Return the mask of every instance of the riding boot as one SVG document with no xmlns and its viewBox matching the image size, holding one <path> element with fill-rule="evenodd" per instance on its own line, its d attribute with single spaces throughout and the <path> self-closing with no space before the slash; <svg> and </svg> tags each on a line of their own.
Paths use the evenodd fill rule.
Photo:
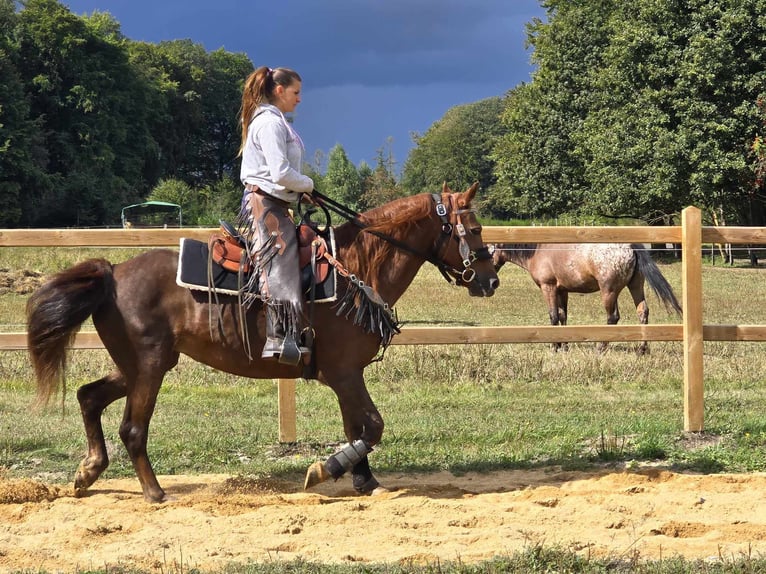
<svg viewBox="0 0 766 574">
<path fill-rule="evenodd" d="M 291 365 L 297 365 L 301 360 L 303 356 L 307 356 L 310 352 L 308 348 L 300 346 L 293 336 L 286 335 L 284 322 L 279 315 L 279 309 L 273 305 L 266 305 L 266 333 L 267 337 L 262 352 L 262 358 L 267 359 L 277 358 L 280 363 Z"/>
</svg>

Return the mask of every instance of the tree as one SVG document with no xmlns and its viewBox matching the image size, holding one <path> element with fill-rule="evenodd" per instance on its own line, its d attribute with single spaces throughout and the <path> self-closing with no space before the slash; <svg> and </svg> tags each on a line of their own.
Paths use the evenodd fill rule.
<svg viewBox="0 0 766 574">
<path fill-rule="evenodd" d="M 723 207 L 736 211 L 746 195 L 747 160 L 744 145 L 754 134 L 755 98 L 766 87 L 761 58 L 766 56 L 761 38 L 766 29 L 755 24 L 764 14 L 763 2 L 724 3 L 719 0 L 691 0 L 659 3 L 645 1 L 624 6 L 612 15 L 612 40 L 605 58 L 607 65 L 595 76 L 604 96 L 591 111 L 577 137 L 580 153 L 589 160 L 585 174 L 594 192 L 588 199 L 593 208 L 609 213 L 672 214 L 689 204 L 711 211 Z"/>
<path fill-rule="evenodd" d="M 225 176 L 220 180 L 205 186 L 200 190 L 195 202 L 196 219 L 188 223 L 203 226 L 218 226 L 221 219 L 231 222 L 236 219 L 240 211 L 243 193 L 242 187 L 239 181 Z"/>
<path fill-rule="evenodd" d="M 410 153 L 403 170 L 402 185 L 407 194 L 438 191 L 446 180 L 455 189 L 465 189 L 477 180 L 485 191 L 494 184 L 494 162 L 490 156 L 497 139 L 507 130 L 499 120 L 503 107 L 502 98 L 496 97 L 452 108 L 422 135 L 414 134 L 413 139 L 416 146 Z"/>
<path fill-rule="evenodd" d="M 375 168 L 371 170 L 365 169 L 365 176 L 362 180 L 362 193 L 359 203 L 359 211 L 365 211 L 384 204 L 404 195 L 403 191 L 397 182 L 394 171 L 395 162 L 392 154 L 389 140 L 387 149 L 383 146 L 377 150 Z"/>
<path fill-rule="evenodd" d="M 508 132 L 499 138 L 493 154 L 496 165 L 497 184 L 488 203 L 495 215 L 524 215 L 532 217 L 552 217 L 578 209 L 587 188 L 582 159 L 573 153 L 572 137 L 587 114 L 594 94 L 590 80 L 591 71 L 600 67 L 603 49 L 608 40 L 605 22 L 612 10 L 613 0 L 593 0 L 589 2 L 558 0 L 547 0 L 543 4 L 548 10 L 548 24 L 536 19 L 527 25 L 528 42 L 534 49 L 532 60 L 537 66 L 532 82 L 513 89 L 506 97 L 502 120 Z"/>
<path fill-rule="evenodd" d="M 228 175 L 238 176 L 239 162 L 237 158 L 241 134 L 238 114 L 241 103 L 242 91 L 245 79 L 254 68 L 249 58 L 244 53 L 231 53 L 220 49 L 208 54 L 208 72 L 202 87 L 201 98 L 204 123 L 204 129 L 200 145 L 200 162 L 207 165 L 203 170 L 208 174 L 207 178 L 211 183 L 222 180 Z"/>
<path fill-rule="evenodd" d="M 756 100 L 766 89 L 766 75 L 762 63 L 766 55 L 766 4 L 760 0 L 746 0 L 736 3 L 719 0 L 655 0 L 574 2 L 547 0 L 549 23 L 535 22 L 527 28 L 538 67 L 530 84 L 510 92 L 503 118 L 509 131 L 495 147 L 499 182 L 494 204 L 536 217 L 564 212 L 668 220 L 684 206 L 693 204 L 710 211 L 724 207 L 731 215 L 728 221 L 742 221 L 743 206 L 747 204 L 753 176 L 747 154 L 757 126 Z"/>
<path fill-rule="evenodd" d="M 176 179 L 163 179 L 154 187 L 146 199 L 149 201 L 157 201 L 171 203 L 181 206 L 183 217 L 185 224 L 192 225 L 196 224 L 197 220 L 200 216 L 198 191 L 196 191 L 184 181 Z"/>
<path fill-rule="evenodd" d="M 338 144 L 331 149 L 328 158 L 327 169 L 323 179 L 326 194 L 354 211 L 359 209 L 362 193 L 362 183 L 356 168 L 348 158 L 342 145 Z"/>
<path fill-rule="evenodd" d="M 148 120 L 156 143 L 147 174 L 151 185 L 161 177 L 177 178 L 200 188 L 237 175 L 239 163 L 237 156 L 240 140 L 238 114 L 244 80 L 254 67 L 246 55 L 230 53 L 220 49 L 208 54 L 202 45 L 188 40 L 174 40 L 157 44 L 133 43 L 129 47 L 132 64 L 141 72 L 151 90 L 150 95 L 153 103 Z"/>
<path fill-rule="evenodd" d="M 29 0 L 19 14 L 17 27 L 19 68 L 30 105 L 30 117 L 39 118 L 39 128 L 46 143 L 39 160 L 45 175 L 25 189 L 24 222 L 35 225 L 90 225 L 119 221 L 120 207 L 141 197 L 143 150 L 140 144 L 147 135 L 141 86 L 128 62 L 116 22 L 106 27 L 104 16 L 97 19 L 98 25 L 90 26 L 88 20 L 75 16 L 54 0 Z"/>
<path fill-rule="evenodd" d="M 20 224 L 22 219 L 24 202 L 22 193 L 25 188 L 34 187 L 36 181 L 43 178 L 43 174 L 35 158 L 41 148 L 40 133 L 36 122 L 31 118 L 29 102 L 24 89 L 24 84 L 18 68 L 18 47 L 13 39 L 17 19 L 13 0 L 0 0 L 0 203 L 3 207 L 0 211 L 0 227 L 11 227 Z"/>
</svg>

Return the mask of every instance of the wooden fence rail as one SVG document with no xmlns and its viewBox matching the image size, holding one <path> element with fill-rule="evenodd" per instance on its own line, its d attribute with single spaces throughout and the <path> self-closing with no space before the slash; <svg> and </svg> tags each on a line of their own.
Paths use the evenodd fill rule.
<svg viewBox="0 0 766 574">
<path fill-rule="evenodd" d="M 682 213 L 681 226 L 658 227 L 642 226 L 608 227 L 570 226 L 554 227 L 484 227 L 483 236 L 487 243 L 609 243 L 671 243 L 680 245 L 682 252 L 682 295 L 683 315 L 682 324 L 546 326 L 462 327 L 404 327 L 392 342 L 397 345 L 519 343 L 550 343 L 564 340 L 576 342 L 621 341 L 683 341 L 684 373 L 684 431 L 703 431 L 703 346 L 705 341 L 766 341 L 766 325 L 744 325 L 704 324 L 702 312 L 702 243 L 766 245 L 766 227 L 709 227 L 701 225 L 701 211 L 696 207 L 687 207 Z M 177 246 L 181 236 L 206 240 L 214 228 L 185 228 L 180 229 L 49 230 L 0 229 L 0 247 L 66 246 L 71 247 L 144 247 Z M 295 380 L 279 379 L 279 441 L 292 442 L 296 441 L 295 418 Z M 0 350 L 26 350 L 26 333 L 0 333 Z M 96 332 L 80 332 L 72 344 L 73 349 L 97 349 L 104 348 Z"/>
</svg>

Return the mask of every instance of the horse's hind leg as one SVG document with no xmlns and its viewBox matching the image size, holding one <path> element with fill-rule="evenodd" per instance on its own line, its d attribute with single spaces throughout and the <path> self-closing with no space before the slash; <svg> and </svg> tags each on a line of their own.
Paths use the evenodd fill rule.
<svg viewBox="0 0 766 574">
<path fill-rule="evenodd" d="M 89 486 L 93 484 L 108 466 L 109 462 L 101 420 L 101 416 L 105 408 L 114 401 L 126 396 L 126 387 L 124 378 L 120 372 L 116 371 L 100 379 L 82 386 L 78 389 L 77 396 L 85 428 L 88 445 L 88 452 L 86 456 L 81 462 L 76 473 L 74 482 L 75 496 L 81 496 Z"/>
<path fill-rule="evenodd" d="M 645 325 L 649 323 L 649 309 L 646 301 L 644 289 L 644 276 L 637 272 L 632 279 L 628 286 L 636 308 L 637 317 L 640 324 Z M 647 341 L 642 341 L 636 351 L 638 355 L 644 355 L 649 352 Z"/>
<path fill-rule="evenodd" d="M 164 490 L 160 487 L 147 453 L 148 428 L 156 403 L 157 397 L 166 369 L 150 375 L 139 373 L 134 385 L 127 394 L 125 409 L 122 422 L 119 429 L 120 436 L 127 450 L 142 488 L 144 498 L 150 502 L 163 502 L 166 497 Z"/>
</svg>

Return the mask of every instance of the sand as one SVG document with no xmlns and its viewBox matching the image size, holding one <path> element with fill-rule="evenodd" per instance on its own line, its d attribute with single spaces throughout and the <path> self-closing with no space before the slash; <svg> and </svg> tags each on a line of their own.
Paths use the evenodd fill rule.
<svg viewBox="0 0 766 574">
<path fill-rule="evenodd" d="M 447 472 L 432 474 L 380 474 L 379 479 L 391 491 L 371 496 L 356 496 L 348 478 L 322 484 L 307 493 L 297 481 L 209 475 L 160 477 L 160 482 L 173 500 L 159 505 L 144 502 L 137 479 L 98 480 L 84 498 L 74 498 L 70 487 L 29 480 L 0 479 L 0 571 L 25 568 L 67 572 L 113 566 L 134 566 L 157 572 L 183 568 L 217 569 L 229 562 L 241 563 L 299 559 L 325 563 L 430 563 L 449 561 L 476 562 L 541 545 L 575 551 L 585 556 L 630 560 L 667 558 L 678 555 L 691 559 L 730 560 L 744 556 L 761 557 L 766 551 L 766 495 L 766 474 L 685 475 L 658 468 L 570 472 L 549 468 L 532 471 L 508 471 L 455 476 Z"/>
</svg>

